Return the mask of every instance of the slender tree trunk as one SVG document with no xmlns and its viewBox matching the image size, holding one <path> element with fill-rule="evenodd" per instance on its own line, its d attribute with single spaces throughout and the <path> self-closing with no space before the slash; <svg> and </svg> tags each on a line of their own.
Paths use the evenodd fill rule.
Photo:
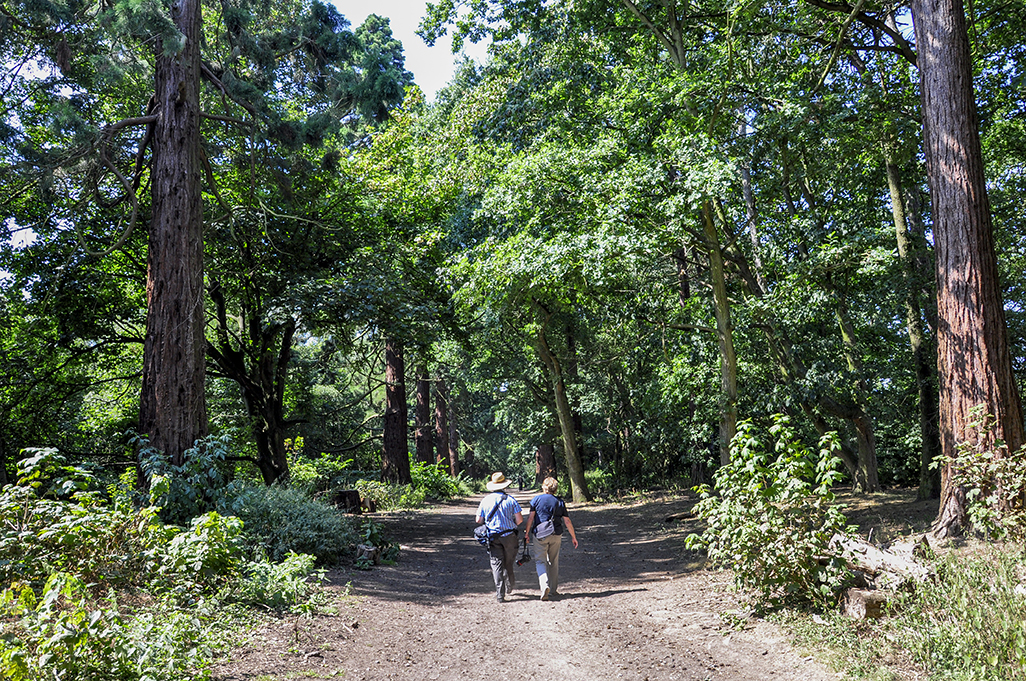
<svg viewBox="0 0 1026 681">
<path fill-rule="evenodd" d="M 972 61 L 962 0 L 912 0 L 918 54 L 927 173 L 932 195 L 938 294 L 938 360 L 941 449 L 946 458 L 955 456 L 958 444 L 969 440 L 970 409 L 980 405 L 997 419 L 991 437 L 1002 440 L 1014 452 L 1026 441 L 1019 392 L 1013 375 L 996 260 L 973 89 Z M 965 495 L 956 472 L 949 466 L 942 471 L 941 505 L 933 532 L 942 536 L 957 533 L 967 522 Z"/>
<path fill-rule="evenodd" d="M 865 380 L 858 348 L 854 327 L 851 321 L 846 299 L 842 293 L 834 289 L 837 300 L 835 313 L 840 329 L 849 371 L 856 377 L 855 394 L 855 413 L 850 419 L 857 433 L 856 439 L 859 451 L 858 462 L 859 474 L 856 479 L 861 483 L 860 491 L 864 493 L 874 493 L 880 490 L 878 478 L 878 462 L 875 449 L 875 433 L 872 419 L 867 412 L 869 393 L 869 387 Z"/>
<path fill-rule="evenodd" d="M 157 119 L 152 140 L 153 158 L 151 175 L 152 215 L 148 234 L 146 335 L 144 345 L 139 431 L 149 436 L 150 444 L 180 466 L 186 449 L 192 447 L 195 440 L 208 434 L 204 387 L 205 363 L 203 268 L 203 222 L 200 176 L 199 97 L 200 73 L 201 3 L 197 0 L 173 0 L 171 17 L 186 39 L 182 51 L 166 55 L 161 44 L 156 45 L 155 90 Z"/>
<path fill-rule="evenodd" d="M 883 148 L 895 230 L 898 254 L 906 287 L 904 302 L 906 313 L 906 322 L 917 380 L 920 430 L 921 435 L 920 468 L 918 496 L 920 500 L 940 498 L 940 470 L 930 465 L 940 453 L 940 439 L 937 424 L 937 392 L 934 367 L 929 354 L 923 324 L 916 267 L 902 195 L 900 172 L 893 160 L 890 143 L 884 141 Z"/>
<path fill-rule="evenodd" d="M 430 414 L 431 410 L 430 379 L 426 362 L 422 362 L 417 365 L 416 394 L 415 421 L 415 442 L 416 460 L 425 463 L 434 463 L 434 444 L 432 440 L 432 426 L 430 422 Z"/>
<path fill-rule="evenodd" d="M 386 369 L 385 373 L 386 385 L 383 443 L 382 470 L 381 476 L 383 481 L 405 484 L 412 483 L 410 468 L 407 431 L 407 404 L 405 382 L 405 369 L 402 343 L 389 337 L 385 343 Z"/>
<path fill-rule="evenodd" d="M 571 479 L 573 498 L 575 502 L 592 500 L 584 474 L 584 470 L 578 452 L 572 413 L 566 391 L 561 364 L 549 347 L 545 333 L 550 315 L 543 311 L 544 321 L 538 331 L 538 351 L 549 372 L 553 387 L 556 409 L 564 446 L 564 455 L 568 472 Z"/>
<path fill-rule="evenodd" d="M 730 460 L 730 443 L 736 433 L 737 413 L 737 362 L 733 344 L 731 315 L 725 275 L 725 263 L 710 204 L 706 204 L 703 208 L 704 235 L 709 256 L 717 332 L 720 350 L 721 373 L 720 418 L 719 437 L 720 463 L 725 466 Z"/>
<path fill-rule="evenodd" d="M 434 426 L 435 445 L 437 454 L 436 463 L 448 461 L 451 475 L 455 476 L 450 456 L 448 414 L 449 395 L 444 378 L 438 377 L 436 381 L 435 395 Z"/>
</svg>

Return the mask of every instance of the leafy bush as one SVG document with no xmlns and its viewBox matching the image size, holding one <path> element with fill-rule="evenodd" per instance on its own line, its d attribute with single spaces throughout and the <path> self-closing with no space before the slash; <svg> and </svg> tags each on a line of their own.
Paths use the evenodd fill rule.
<svg viewBox="0 0 1026 681">
<path fill-rule="evenodd" d="M 183 464 L 175 467 L 167 456 L 148 445 L 148 439 L 135 435 L 131 441 L 140 451 L 140 466 L 150 489 L 150 504 L 161 508 L 160 515 L 165 522 L 186 526 L 191 519 L 208 511 L 217 509 L 224 499 L 233 494 L 233 486 L 228 483 L 226 477 L 229 467 L 226 461 L 232 441 L 231 435 L 211 436 L 195 441 L 194 447 L 185 451 Z"/>
<path fill-rule="evenodd" d="M 278 486 L 249 485 L 236 489 L 236 496 L 222 504 L 223 512 L 235 514 L 244 522 L 243 540 L 255 556 L 262 553 L 275 562 L 284 560 L 291 552 L 312 554 L 319 564 L 336 564 L 358 540 L 354 521 L 332 506 L 311 498 L 298 489 Z"/>
<path fill-rule="evenodd" d="M 447 468 L 443 464 L 429 463 L 418 461 L 411 463 L 411 477 L 414 488 L 423 492 L 425 497 L 434 500 L 443 500 L 466 495 L 469 487 L 464 482 L 461 474 L 454 478 L 449 475 Z"/>
<path fill-rule="evenodd" d="M 823 605 L 835 602 L 846 573 L 842 562 L 836 559 L 823 566 L 818 559 L 825 554 L 832 535 L 847 532 L 846 519 L 835 503 L 831 486 L 842 474 L 837 470 L 840 462 L 833 454 L 838 446 L 835 433 L 821 437 L 819 456 L 813 456 L 797 438 L 786 416 L 776 415 L 769 431 L 777 439 L 772 452 L 767 452 L 757 436 L 756 427 L 750 420 L 739 424 L 737 434 L 731 444 L 731 462 L 714 473 L 716 495 L 705 485 L 698 487 L 702 497 L 694 511 L 709 524 L 703 535 L 688 536 L 687 546 L 707 548 L 711 562 L 733 568 L 738 586 L 754 589 L 763 604 L 773 605 L 806 602 Z"/>
<path fill-rule="evenodd" d="M 239 583 L 234 592 L 233 597 L 243 603 L 258 604 L 277 609 L 296 606 L 310 596 L 316 585 L 309 580 L 310 575 L 316 575 L 318 582 L 324 579 L 324 570 L 315 570 L 315 557 L 308 554 L 298 554 L 290 552 L 281 563 L 274 563 L 264 560 L 249 563 L 246 569 L 247 577 Z"/>
<path fill-rule="evenodd" d="M 596 496 L 603 496 L 609 493 L 612 487 L 612 475 L 608 472 L 596 469 L 585 470 L 585 477 L 588 488 L 591 493 Z"/>
<path fill-rule="evenodd" d="M 290 485 L 298 488 L 311 495 L 344 487 L 349 488 L 350 467 L 353 463 L 352 459 L 343 460 L 331 454 L 323 453 L 316 457 L 306 457 L 301 454 L 303 447 L 303 438 L 299 437 L 285 441 L 288 457 L 290 476 Z"/>
<path fill-rule="evenodd" d="M 28 585 L 14 585 L 0 594 L 0 616 L 7 620 L 6 635 L 0 639 L 0 670 L 4 678 L 19 681 L 46 678 L 62 681 L 108 681 L 112 679 L 159 681 L 171 681 L 189 677 L 204 664 L 205 650 L 211 643 L 212 630 L 204 626 L 195 615 L 172 610 L 150 610 L 126 625 L 112 597 L 99 604 L 92 600 L 84 583 L 72 575 L 58 571 L 49 577 L 39 599 Z"/>
<path fill-rule="evenodd" d="M 418 508 L 424 505 L 426 498 L 425 490 L 414 485 L 402 485 L 385 483 L 373 480 L 357 480 L 354 487 L 359 491 L 362 498 L 367 498 L 374 501 L 379 511 L 392 511 L 413 508 Z"/>
<path fill-rule="evenodd" d="M 144 508 L 137 511 L 123 505 L 103 506 L 94 495 L 78 493 L 72 501 L 62 501 L 40 498 L 31 487 L 9 485 L 0 492 L 0 582 L 9 583 L 17 580 L 34 581 L 38 588 L 50 573 L 61 571 L 77 574 L 90 582 L 113 586 L 141 583 L 160 560 L 158 548 L 169 539 L 170 534 L 156 519 L 156 509 Z"/>
<path fill-rule="evenodd" d="M 1026 533 L 1026 446 L 1012 453 L 1004 442 L 993 438 L 994 416 L 985 414 L 983 405 L 970 409 L 970 417 L 967 429 L 970 439 L 958 445 L 956 455 L 950 458 L 938 457 L 933 466 L 949 464 L 966 492 L 966 509 L 972 530 L 993 539 L 1022 539 Z"/>
<path fill-rule="evenodd" d="M 222 581 L 233 573 L 241 560 L 242 552 L 241 538 L 243 523 L 238 517 L 224 517 L 215 512 L 209 512 L 193 519 L 188 530 L 176 535 L 164 550 L 165 560 L 162 568 L 164 572 L 186 577 L 197 584 L 207 585 Z"/>
</svg>

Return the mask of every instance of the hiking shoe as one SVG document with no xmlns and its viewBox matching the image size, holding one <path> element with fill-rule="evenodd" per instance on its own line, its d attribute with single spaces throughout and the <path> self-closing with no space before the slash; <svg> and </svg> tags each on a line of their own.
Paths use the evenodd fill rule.
<svg viewBox="0 0 1026 681">
<path fill-rule="evenodd" d="M 549 601 L 551 597 L 550 593 L 550 589 L 546 588 L 543 593 L 541 597 L 542 602 L 543 601 Z"/>
</svg>

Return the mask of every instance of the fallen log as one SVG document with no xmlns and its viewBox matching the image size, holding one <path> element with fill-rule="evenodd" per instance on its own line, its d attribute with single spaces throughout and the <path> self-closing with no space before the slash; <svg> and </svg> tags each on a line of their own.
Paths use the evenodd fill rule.
<svg viewBox="0 0 1026 681">
<path fill-rule="evenodd" d="M 881 549 L 863 540 L 836 534 L 829 543 L 832 554 L 846 561 L 851 568 L 865 573 L 869 577 L 875 578 L 877 585 L 893 589 L 898 588 L 906 580 L 921 582 L 931 577 L 931 572 L 929 568 L 915 561 L 912 551 L 897 553 Z"/>
<path fill-rule="evenodd" d="M 880 590 L 870 590 L 851 588 L 845 594 L 843 601 L 843 613 L 850 618 L 857 619 L 880 618 L 885 614 L 887 605 L 893 593 Z"/>
</svg>

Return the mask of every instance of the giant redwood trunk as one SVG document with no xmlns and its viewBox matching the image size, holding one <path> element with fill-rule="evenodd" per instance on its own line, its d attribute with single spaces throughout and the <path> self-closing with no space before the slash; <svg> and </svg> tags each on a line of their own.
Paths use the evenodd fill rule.
<svg viewBox="0 0 1026 681">
<path fill-rule="evenodd" d="M 543 481 L 548 477 L 556 477 L 556 467 L 554 453 L 554 448 L 552 444 L 539 444 L 536 450 L 536 469 L 534 486 L 540 486 Z"/>
<path fill-rule="evenodd" d="M 403 350 L 401 342 L 390 338 L 385 341 L 386 385 L 386 393 L 383 431 L 382 480 L 402 484 L 412 483 L 407 438 L 407 407 Z"/>
<path fill-rule="evenodd" d="M 171 458 L 175 464 L 181 464 L 186 449 L 208 432 L 204 390 L 205 364 L 203 269 L 203 230 L 200 173 L 199 101 L 200 69 L 201 7 L 200 0 L 173 0 L 172 19 L 185 38 L 180 52 L 165 54 L 162 44 L 156 44 L 155 89 L 156 115 L 152 143 L 152 216 L 148 231 L 147 306 L 139 422 L 140 431 L 148 435 L 152 446 Z"/>
<path fill-rule="evenodd" d="M 449 447 L 448 405 L 449 397 L 443 377 L 437 377 L 435 382 L 434 437 L 436 453 L 436 463 L 448 463 L 451 473 L 454 477 L 457 473 L 453 470 Z"/>
<path fill-rule="evenodd" d="M 933 205 L 933 223 L 938 293 L 938 334 L 939 414 L 942 454 L 954 457 L 959 443 L 969 440 L 970 409 L 980 405 L 997 419 L 990 437 L 1003 440 L 1012 451 L 1025 443 L 1020 397 L 1013 375 L 999 282 L 973 90 L 971 55 L 962 0 L 912 0 L 918 56 L 926 164 Z M 957 473 L 948 466 L 942 472 L 941 506 L 933 529 L 939 536 L 958 532 L 966 523 L 965 495 Z"/>
<path fill-rule="evenodd" d="M 422 362 L 417 366 L 415 418 L 415 442 L 416 460 L 425 463 L 434 463 L 434 446 L 432 440 L 432 429 L 430 421 L 430 401 L 431 397 L 430 380 L 426 363 Z"/>
</svg>

